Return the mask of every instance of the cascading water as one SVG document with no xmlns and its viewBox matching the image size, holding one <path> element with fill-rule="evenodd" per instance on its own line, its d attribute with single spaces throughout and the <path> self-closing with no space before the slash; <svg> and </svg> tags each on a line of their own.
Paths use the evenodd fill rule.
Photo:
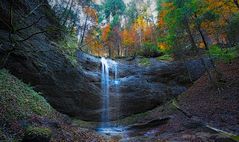
<svg viewBox="0 0 239 142">
<path fill-rule="evenodd" d="M 114 61 L 105 59 L 103 56 L 101 59 L 102 68 L 101 69 L 101 85 L 103 100 L 102 110 L 103 110 L 101 118 L 102 119 L 102 123 L 101 124 L 99 129 L 97 130 L 103 133 L 108 133 L 113 134 L 123 130 L 120 129 L 122 128 L 117 127 L 113 127 L 111 123 L 110 125 L 110 91 L 109 93 L 110 87 L 111 85 L 115 85 L 115 91 L 114 89 L 115 95 L 119 96 L 118 91 L 119 93 L 118 89 L 119 83 L 120 83 L 118 79 L 118 64 Z M 110 78 L 110 70 L 111 68 L 113 72 L 114 70 L 114 78 L 112 81 Z M 117 107 L 119 107 L 118 105 Z"/>
<path fill-rule="evenodd" d="M 101 58 L 102 69 L 101 76 L 101 84 L 103 99 L 103 105 L 102 122 L 102 126 L 100 127 L 104 128 L 109 127 L 109 85 L 110 81 L 109 74 L 109 66 L 106 59 L 105 58 Z"/>
</svg>

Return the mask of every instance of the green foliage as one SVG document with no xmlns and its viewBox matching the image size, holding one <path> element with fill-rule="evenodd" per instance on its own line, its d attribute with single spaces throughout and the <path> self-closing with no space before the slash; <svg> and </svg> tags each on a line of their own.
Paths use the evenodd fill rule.
<svg viewBox="0 0 239 142">
<path fill-rule="evenodd" d="M 160 60 L 169 61 L 173 61 L 173 59 L 172 55 L 166 54 L 165 55 L 158 57 L 157 56 L 157 60 L 162 61 Z"/>
<path fill-rule="evenodd" d="M 118 14 L 120 15 L 121 13 L 122 15 L 126 8 L 124 1 L 123 3 L 123 0 L 106 0 L 105 4 L 103 5 L 105 5 L 104 10 L 106 19 L 108 19 L 110 15 L 114 16 Z"/>
<path fill-rule="evenodd" d="M 12 122 L 26 118 L 29 116 L 34 115 L 32 114 L 43 116 L 50 116 L 50 114 L 54 111 L 51 107 L 42 96 L 39 95 L 39 93 L 35 92 L 30 86 L 23 83 L 19 80 L 13 76 L 9 74 L 6 70 L 0 70 L 0 103 L 1 109 L 0 120 L 4 120 L 6 122 L 12 123 Z"/>
<path fill-rule="evenodd" d="M 137 1 L 135 0 L 130 1 L 127 5 L 127 9 L 126 7 L 125 15 L 128 17 L 128 21 L 126 27 L 130 28 L 131 26 L 137 18 L 139 14 L 137 8 L 137 4 L 136 6 Z"/>
<path fill-rule="evenodd" d="M 144 57 L 156 57 L 160 55 L 160 53 L 161 55 L 160 50 L 157 45 L 152 44 L 154 43 L 147 42 L 145 43 L 144 43 L 143 47 L 141 49 L 138 54 Z"/>
<path fill-rule="evenodd" d="M 139 64 L 143 66 L 149 66 L 151 63 L 149 59 L 150 58 L 142 58 L 141 60 L 140 58 Z"/>
<path fill-rule="evenodd" d="M 112 28 L 113 27 L 118 25 L 120 21 L 119 18 L 121 14 L 122 16 L 126 8 L 126 6 L 123 0 L 106 0 L 104 4 L 103 5 L 102 7 L 101 5 L 101 10 L 104 12 L 101 12 L 100 19 L 100 21 L 104 21 L 101 19 L 105 19 L 109 22 L 111 16 L 113 19 L 110 24 Z"/>
<path fill-rule="evenodd" d="M 38 136 L 36 135 L 40 136 L 49 137 L 53 134 L 52 133 L 51 129 L 50 129 L 46 127 L 41 127 L 29 126 L 28 128 L 27 126 L 26 133 L 27 135 L 31 135 L 36 136 L 34 135 Z"/>
<path fill-rule="evenodd" d="M 237 52 L 236 48 L 220 48 L 219 46 L 215 45 L 210 48 L 209 49 L 209 54 L 217 59 L 222 60 L 226 62 L 229 62 L 234 59 L 238 57 L 238 50 Z"/>
<path fill-rule="evenodd" d="M 229 22 L 228 26 L 227 27 L 228 34 L 230 38 L 231 41 L 235 43 L 235 42 L 239 42 L 237 38 L 237 37 L 239 33 L 239 28 L 238 30 L 239 24 L 239 14 L 234 14 L 236 15 L 233 15 Z"/>
<path fill-rule="evenodd" d="M 63 40 L 59 41 L 58 44 L 61 50 L 65 55 L 67 58 L 68 59 L 70 60 L 73 65 L 76 65 L 77 63 L 77 53 L 76 53 L 78 49 L 78 40 L 74 33 L 68 33 Z"/>
</svg>

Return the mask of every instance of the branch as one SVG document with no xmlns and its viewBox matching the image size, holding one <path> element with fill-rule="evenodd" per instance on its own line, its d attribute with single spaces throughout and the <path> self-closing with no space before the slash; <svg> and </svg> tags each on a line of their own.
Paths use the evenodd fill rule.
<svg viewBox="0 0 239 142">
<path fill-rule="evenodd" d="M 16 32 L 20 32 L 19 31 L 27 29 L 31 27 L 39 22 L 40 22 L 41 19 L 45 17 L 46 16 L 41 16 L 38 20 L 27 26 L 16 30 Z"/>
<path fill-rule="evenodd" d="M 36 35 L 41 34 L 49 31 L 47 30 L 43 31 L 37 32 L 24 39 L 20 40 L 17 40 L 17 42 L 23 42 L 30 39 L 31 38 Z"/>
<path fill-rule="evenodd" d="M 43 2 L 41 3 L 35 7 L 31 12 L 30 10 L 30 13 L 25 16 L 25 18 L 29 17 L 32 13 L 36 11 L 39 7 L 43 6 L 47 6 L 48 5 L 43 3 L 45 2 Z"/>
<path fill-rule="evenodd" d="M 26 38 L 21 40 L 17 40 L 16 42 L 23 42 L 30 39 L 31 38 L 36 35 L 49 32 L 50 31 L 62 31 L 62 30 L 58 28 L 54 28 L 56 29 L 48 30 L 50 29 L 42 31 L 34 33 Z"/>
</svg>

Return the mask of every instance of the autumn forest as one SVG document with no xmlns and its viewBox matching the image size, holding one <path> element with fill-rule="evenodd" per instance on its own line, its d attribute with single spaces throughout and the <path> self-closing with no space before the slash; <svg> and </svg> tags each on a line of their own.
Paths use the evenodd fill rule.
<svg viewBox="0 0 239 142">
<path fill-rule="evenodd" d="M 202 49 L 208 49 L 213 46 L 217 46 L 218 48 L 233 47 L 238 41 L 238 17 L 239 5 L 237 0 L 223 0 L 219 1 L 211 0 L 163 0 L 140 2 L 133 0 L 126 4 L 121 0 L 106 0 L 106 1 L 97 5 L 97 4 L 92 1 L 82 1 L 83 9 L 86 15 L 84 19 L 79 19 L 84 21 L 85 25 L 84 24 L 77 29 L 75 15 L 69 16 L 62 14 L 62 19 L 68 18 L 72 29 L 71 31 L 76 34 L 80 33 L 80 46 L 82 50 L 94 55 L 110 57 L 112 58 L 136 55 L 144 55 L 148 57 L 155 56 L 159 54 L 169 54 L 173 53 L 180 54 L 180 52 L 188 53 Z M 68 2 L 67 9 L 71 10 L 70 2 Z M 152 9 L 152 5 L 156 4 L 155 9 Z M 86 24 L 90 22 L 90 26 Z"/>
</svg>

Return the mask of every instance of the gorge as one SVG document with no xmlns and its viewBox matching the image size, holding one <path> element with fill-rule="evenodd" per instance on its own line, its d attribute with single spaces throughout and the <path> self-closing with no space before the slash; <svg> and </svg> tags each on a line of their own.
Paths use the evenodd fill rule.
<svg viewBox="0 0 239 142">
<path fill-rule="evenodd" d="M 129 34 L 125 30 L 127 26 L 118 26 L 125 22 L 114 23 L 124 8 L 115 7 L 115 12 L 108 15 L 112 21 L 104 17 L 110 27 L 94 24 L 100 22 L 100 16 L 94 20 L 93 16 L 101 14 L 100 8 L 104 6 L 111 6 L 113 1 L 108 1 L 111 5 L 98 5 L 93 2 L 89 4 L 84 1 L 75 1 L 71 0 L 57 3 L 53 0 L 1 0 L 0 5 L 0 141 L 47 142 L 166 142 L 192 142 L 196 141 L 209 142 L 239 142 L 239 94 L 239 66 L 237 36 L 230 36 L 230 41 L 236 40 L 230 46 L 223 43 L 223 48 L 211 47 L 209 51 L 200 47 L 203 42 L 198 41 L 200 34 L 194 29 L 207 28 L 204 23 L 196 28 L 192 21 L 178 26 L 177 34 L 167 36 L 165 32 L 173 33 L 175 29 L 170 27 L 182 21 L 179 20 L 172 24 L 162 28 L 159 21 L 158 28 L 149 29 L 148 25 L 154 25 L 149 16 L 146 23 L 142 22 L 142 18 L 147 16 L 147 10 L 134 21 Z M 158 42 L 165 41 L 173 40 L 172 50 L 157 50 L 164 45 Z M 183 45 L 189 42 L 190 33 L 196 43 L 197 49 L 191 49 L 191 46 Z M 165 20 L 173 19 L 176 14 L 180 19 L 182 16 L 177 13 L 171 13 Z M 176 12 L 186 11 L 182 2 Z M 221 40 L 226 39 L 225 33 L 231 30 L 229 29 L 219 36 Z M 206 16 L 214 16 L 208 14 L 201 16 L 198 22 L 202 22 Z M 204 40 L 208 43 L 211 35 L 207 35 Z M 231 11 L 237 9 L 230 2 Z M 193 3 L 188 3 L 185 8 L 189 9 Z M 161 5 L 170 7 L 171 3 L 166 3 Z M 209 30 L 202 30 L 201 34 L 205 34 Z M 74 23 L 74 17 L 81 19 Z M 186 20 L 191 20 L 196 17 L 192 16 Z M 157 46 L 148 41 L 157 42 Z M 230 25 L 237 24 L 234 20 Z M 237 30 L 232 28 L 234 32 L 237 35 Z M 92 32 L 90 28 L 96 28 Z M 237 12 L 230 16 L 235 16 Z M 130 41 L 135 38 L 134 42 Z M 146 4 L 143 8 L 147 8 Z M 180 29 L 184 29 L 181 33 Z"/>
</svg>

